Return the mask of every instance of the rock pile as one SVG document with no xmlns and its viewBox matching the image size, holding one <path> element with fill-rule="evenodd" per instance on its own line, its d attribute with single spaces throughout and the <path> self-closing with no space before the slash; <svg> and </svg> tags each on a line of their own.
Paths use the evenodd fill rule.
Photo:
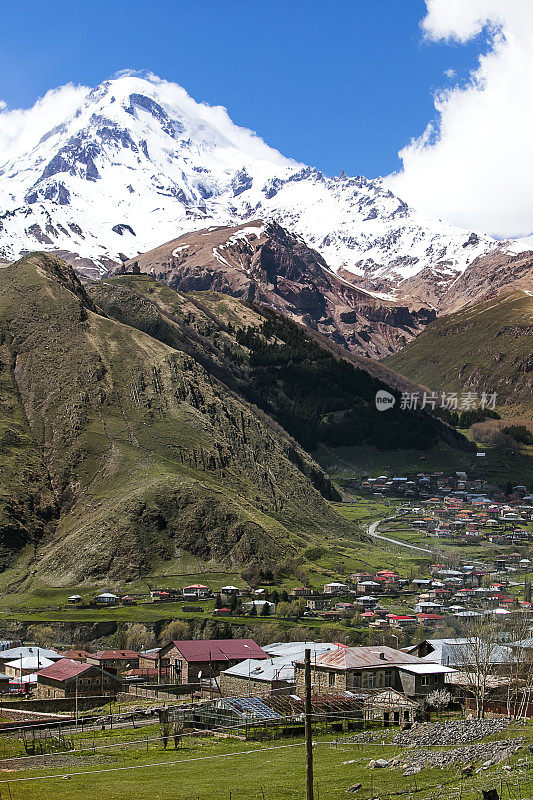
<svg viewBox="0 0 533 800">
<path fill-rule="evenodd" d="M 387 766 L 391 768 L 403 769 L 405 775 L 416 774 L 426 767 L 443 769 L 458 764 L 468 765 L 471 769 L 470 774 L 473 770 L 473 764 L 481 762 L 481 769 L 487 769 L 494 764 L 502 762 L 513 755 L 520 747 L 522 743 L 522 738 L 513 739 L 474 744 L 469 746 L 447 750 L 427 749 L 429 750 L 416 749 L 399 755 L 388 762 Z"/>
<path fill-rule="evenodd" d="M 471 720 L 457 720 L 445 723 L 427 723 L 415 724 L 411 729 L 397 733 L 393 739 L 393 743 L 401 747 L 440 746 L 459 744 L 467 744 L 504 731 L 509 724 L 507 719 L 497 719 L 483 720 L 473 719 Z"/>
</svg>

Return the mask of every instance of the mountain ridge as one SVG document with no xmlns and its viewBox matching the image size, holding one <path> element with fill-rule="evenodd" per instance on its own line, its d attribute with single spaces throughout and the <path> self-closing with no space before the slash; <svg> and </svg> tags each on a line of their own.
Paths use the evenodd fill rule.
<svg viewBox="0 0 533 800">
<path fill-rule="evenodd" d="M 138 270 L 165 282 L 172 288 L 184 292 L 214 290 L 270 307 L 328 337 L 348 350 L 369 357 L 378 358 L 396 350 L 419 333 L 435 316 L 434 312 L 422 306 L 399 305 L 392 296 L 368 291 L 354 285 L 332 271 L 318 253 L 307 246 L 301 237 L 296 236 L 275 223 L 252 220 L 239 226 L 214 226 L 181 236 L 125 263 L 117 272 Z"/>
<path fill-rule="evenodd" d="M 516 288 L 482 301 L 466 305 L 432 322 L 419 337 L 393 356 L 384 360 L 387 365 L 435 390 L 449 392 L 469 391 L 478 393 L 497 394 L 497 411 L 506 416 L 531 418 L 533 389 L 533 363 L 531 344 L 533 336 L 533 292 Z"/>
<path fill-rule="evenodd" d="M 156 78 L 141 78 L 129 75 L 103 83 L 80 98 L 72 110 L 23 152 L 19 151 L 0 165 L 2 184 L 0 191 L 0 257 L 14 259 L 23 249 L 48 248 L 62 251 L 69 261 L 95 278 L 115 263 L 206 224 L 233 225 L 258 217 L 275 221 L 304 238 L 334 270 L 348 269 L 364 281 L 363 288 L 394 290 L 400 282 L 429 269 L 429 280 L 449 285 L 477 257 L 509 247 L 481 233 L 462 230 L 442 221 L 428 220 L 389 191 L 385 180 L 346 176 L 328 177 L 315 169 L 286 158 L 249 132 L 234 126 L 224 110 L 196 103 L 178 86 Z"/>
<path fill-rule="evenodd" d="M 296 532 L 303 530 L 312 541 L 323 528 L 344 525 L 323 497 L 338 498 L 326 475 L 278 425 L 217 381 L 192 357 L 100 312 L 67 265 L 47 254 L 36 254 L 0 270 L 0 330 L 2 338 L 2 368 L 3 393 L 0 459 L 0 542 L 6 579 L 22 559 L 24 574 L 39 574 L 57 585 L 108 576 L 125 580 L 138 576 L 161 560 L 178 560 L 189 552 L 210 563 L 237 563 L 295 552 Z M 12 466 L 26 462 L 19 473 Z"/>
</svg>

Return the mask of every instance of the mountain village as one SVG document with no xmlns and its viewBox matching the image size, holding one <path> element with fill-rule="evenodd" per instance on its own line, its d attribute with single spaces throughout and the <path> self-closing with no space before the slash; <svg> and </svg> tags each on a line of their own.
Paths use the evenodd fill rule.
<svg viewBox="0 0 533 800">
<path fill-rule="evenodd" d="M 0 107 L 0 800 L 339 800 L 533 800 L 533 236 L 528 226 L 528 96 L 509 114 L 507 97 L 527 85 L 531 40 L 532 14 L 520 0 L 469 3 L 425 0 L 426 16 L 398 3 L 245 5 L 119 2 L 80 10 L 52 0 L 53 24 L 40 26 L 41 9 L 6 8 L 4 18 L 26 14 L 20 74 L 6 64 Z M 71 69 L 72 77 L 25 108 L 9 107 L 7 90 L 27 100 L 42 39 L 51 70 Z M 105 71 L 108 56 L 151 59 L 155 46 L 175 78 L 180 65 L 198 96 L 148 70 Z M 388 164 L 385 171 L 328 173 L 346 138 L 362 166 Z M 431 82 L 433 116 L 418 139 L 408 137 L 427 116 L 413 96 Z M 503 60 L 511 78 L 500 82 L 489 112 L 483 101 Z M 298 148 L 307 160 L 325 133 L 323 163 L 315 167 L 296 159 Z M 328 41 L 328 25 L 342 7 L 351 23 Z M 258 119 L 285 155 L 247 127 Z M 343 108 L 337 119 L 328 117 L 329 93 Z M 335 67 L 339 91 L 325 84 L 329 67 Z"/>
</svg>

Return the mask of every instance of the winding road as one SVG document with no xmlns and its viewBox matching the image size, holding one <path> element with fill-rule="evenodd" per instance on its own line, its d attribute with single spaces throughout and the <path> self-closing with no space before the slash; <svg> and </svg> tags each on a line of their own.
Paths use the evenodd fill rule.
<svg viewBox="0 0 533 800">
<path fill-rule="evenodd" d="M 377 520 L 370 524 L 367 529 L 367 534 L 373 538 L 389 542 L 402 547 L 432 555 L 434 555 L 435 551 L 431 549 L 413 545 L 399 540 L 376 533 L 376 530 L 380 523 L 396 519 L 398 519 L 397 515 Z"/>
</svg>

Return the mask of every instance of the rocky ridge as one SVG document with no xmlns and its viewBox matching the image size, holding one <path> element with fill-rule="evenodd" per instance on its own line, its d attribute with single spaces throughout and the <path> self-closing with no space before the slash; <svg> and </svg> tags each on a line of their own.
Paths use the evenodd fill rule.
<svg viewBox="0 0 533 800">
<path fill-rule="evenodd" d="M 301 237 L 287 231 L 277 223 L 253 220 L 242 225 L 231 227 L 212 227 L 184 235 L 126 262 L 117 272 L 137 270 L 155 277 L 179 292 L 215 291 L 268 306 L 326 336 L 349 351 L 368 357 L 378 358 L 396 351 L 413 338 L 435 317 L 435 312 L 420 304 L 400 305 L 390 296 L 357 288 L 332 271 L 319 253 L 308 247 Z"/>
</svg>

